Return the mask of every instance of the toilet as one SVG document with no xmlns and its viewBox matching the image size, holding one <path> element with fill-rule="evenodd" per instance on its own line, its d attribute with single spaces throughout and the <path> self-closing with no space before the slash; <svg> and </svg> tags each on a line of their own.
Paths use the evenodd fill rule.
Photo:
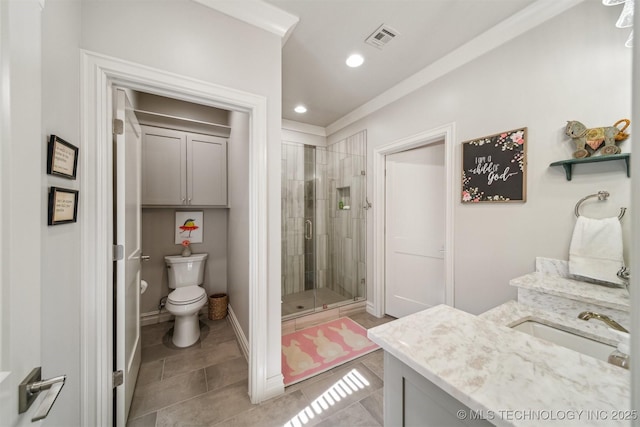
<svg viewBox="0 0 640 427">
<path fill-rule="evenodd" d="M 169 293 L 165 307 L 167 311 L 175 316 L 175 322 L 172 343 L 178 347 L 187 347 L 195 343 L 200 335 L 198 315 L 199 311 L 208 302 L 205 290 L 200 286 L 203 282 L 205 262 L 208 256 L 205 252 L 184 257 L 180 255 L 164 257 L 168 272 L 169 288 L 175 289 Z"/>
</svg>

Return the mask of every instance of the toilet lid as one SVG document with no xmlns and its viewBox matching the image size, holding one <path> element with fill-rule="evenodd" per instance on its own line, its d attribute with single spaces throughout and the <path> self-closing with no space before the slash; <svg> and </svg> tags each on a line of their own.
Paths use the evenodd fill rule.
<svg viewBox="0 0 640 427">
<path fill-rule="evenodd" d="M 170 293 L 168 297 L 168 301 L 176 305 L 181 305 L 190 304 L 198 301 L 206 297 L 206 294 L 204 289 L 198 286 L 189 286 L 187 287 L 179 288 Z"/>
</svg>

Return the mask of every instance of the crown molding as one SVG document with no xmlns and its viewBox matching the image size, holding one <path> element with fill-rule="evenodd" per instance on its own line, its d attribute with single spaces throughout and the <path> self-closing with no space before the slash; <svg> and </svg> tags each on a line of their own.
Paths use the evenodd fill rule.
<svg viewBox="0 0 640 427">
<path fill-rule="evenodd" d="M 289 36 L 299 21 L 298 17 L 261 0 L 247 0 L 243 1 L 233 0 L 192 0 L 198 3 L 234 18 L 272 33 L 282 38 L 282 47 L 285 44 Z"/>
<path fill-rule="evenodd" d="M 319 126 L 304 123 L 285 119 L 282 119 L 282 129 L 294 131 L 318 136 L 325 137 L 327 136 L 326 132 L 326 128 Z"/>
<path fill-rule="evenodd" d="M 538 0 L 527 7 L 450 53 L 367 102 L 326 127 L 326 134 L 330 135 L 388 105 L 481 56 L 575 6 L 583 2 L 584 0 Z"/>
</svg>

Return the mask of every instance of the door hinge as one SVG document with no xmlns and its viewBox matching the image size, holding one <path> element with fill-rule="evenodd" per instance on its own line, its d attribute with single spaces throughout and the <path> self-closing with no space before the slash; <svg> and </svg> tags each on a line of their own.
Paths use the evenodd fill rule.
<svg viewBox="0 0 640 427">
<path fill-rule="evenodd" d="M 123 384 L 123 371 L 121 370 L 117 370 L 119 371 L 114 371 L 112 377 L 113 388 L 115 388 Z"/>
<path fill-rule="evenodd" d="M 116 261 L 122 260 L 124 257 L 124 249 L 123 245 L 113 245 L 113 260 Z"/>
<path fill-rule="evenodd" d="M 123 120 L 119 119 L 114 119 L 113 122 L 113 133 L 116 135 L 122 135 L 124 132 L 124 124 Z"/>
</svg>

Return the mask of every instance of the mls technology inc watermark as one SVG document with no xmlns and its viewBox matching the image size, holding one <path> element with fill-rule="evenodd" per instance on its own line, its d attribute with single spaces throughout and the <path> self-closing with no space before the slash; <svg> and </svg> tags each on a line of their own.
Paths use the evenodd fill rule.
<svg viewBox="0 0 640 427">
<path fill-rule="evenodd" d="M 639 416 L 637 410 L 576 410 L 572 409 L 568 410 L 497 410 L 495 411 L 483 410 L 462 409 L 457 411 L 456 415 L 459 420 L 485 420 L 490 421 L 495 420 L 518 421 L 602 421 L 606 420 L 615 421 L 621 421 L 638 420 Z"/>
</svg>

